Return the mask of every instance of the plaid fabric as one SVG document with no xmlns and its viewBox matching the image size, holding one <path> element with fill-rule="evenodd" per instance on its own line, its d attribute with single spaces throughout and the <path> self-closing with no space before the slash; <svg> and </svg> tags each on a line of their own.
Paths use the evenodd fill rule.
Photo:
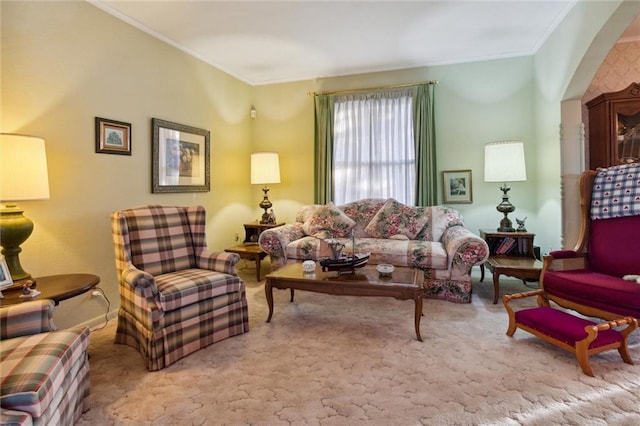
<svg viewBox="0 0 640 426">
<path fill-rule="evenodd" d="M 629 216 L 640 215 L 640 163 L 628 164 L 599 169 L 594 180 L 592 192 L 591 213 L 591 219 L 606 219 Z"/>
<path fill-rule="evenodd" d="M 16 425 L 25 426 L 30 426 L 34 424 L 31 417 L 28 413 L 10 410 L 5 410 L 3 409 L 0 414 L 0 425 L 7 426 L 18 426 Z"/>
<path fill-rule="evenodd" d="M 68 419 L 77 417 L 75 399 L 69 395 L 83 395 L 80 414 L 85 406 L 84 400 L 89 392 L 88 383 L 81 374 L 88 375 L 87 349 L 89 341 L 89 327 L 81 327 L 75 329 L 63 330 L 4 340 L 0 352 L 1 374 L 1 393 L 0 400 L 3 408 L 27 412 L 35 419 L 34 423 L 53 424 L 48 421 L 54 418 Z"/>
<path fill-rule="evenodd" d="M 206 247 L 205 223 L 206 215 L 203 207 L 174 207 L 151 206 L 112 213 L 112 229 L 121 303 L 119 311 L 116 342 L 134 346 L 147 360 L 147 368 L 152 371 L 162 369 L 194 351 L 218 341 L 248 331 L 248 311 L 244 283 L 236 274 L 236 265 L 240 258 L 236 253 L 209 252 Z"/>
<path fill-rule="evenodd" d="M 0 339 L 3 340 L 23 336 L 52 331 L 56 329 L 53 320 L 53 314 L 55 303 L 51 300 L 44 299 L 28 301 L 7 307 L 0 307 Z"/>
</svg>

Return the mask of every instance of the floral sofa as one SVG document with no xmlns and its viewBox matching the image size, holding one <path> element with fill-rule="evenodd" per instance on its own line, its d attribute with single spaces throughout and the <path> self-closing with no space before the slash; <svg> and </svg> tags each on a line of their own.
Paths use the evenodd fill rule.
<svg viewBox="0 0 640 426">
<path fill-rule="evenodd" d="M 489 255 L 488 247 L 484 240 L 474 234 L 465 227 L 461 215 L 454 209 L 444 206 L 417 207 L 405 205 L 393 199 L 365 199 L 338 206 L 332 204 L 304 206 L 296 215 L 295 223 L 265 230 L 260 234 L 259 245 L 270 256 L 272 270 L 280 268 L 290 260 L 320 259 L 331 254 L 326 240 L 336 240 L 345 245 L 345 252 L 352 253 L 352 237 L 356 247 L 356 253 L 371 253 L 369 264 L 390 263 L 396 266 L 407 266 L 423 269 L 425 273 L 425 297 L 435 298 L 462 303 L 470 303 L 472 290 L 470 274 L 472 267 L 483 263 Z"/>
</svg>

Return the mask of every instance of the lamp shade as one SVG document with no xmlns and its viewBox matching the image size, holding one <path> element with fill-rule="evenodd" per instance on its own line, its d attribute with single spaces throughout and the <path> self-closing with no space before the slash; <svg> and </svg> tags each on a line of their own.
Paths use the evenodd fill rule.
<svg viewBox="0 0 640 426">
<path fill-rule="evenodd" d="M 40 138 L 14 134 L 0 133 L 0 201 L 16 201 L 49 199 L 49 188 L 45 141 Z"/>
<path fill-rule="evenodd" d="M 251 154 L 251 184 L 261 184 L 280 183 L 279 157 L 277 152 L 258 152 Z"/>
<path fill-rule="evenodd" d="M 489 143 L 485 145 L 485 159 L 484 178 L 485 182 L 505 182 L 526 181 L 526 167 L 524 153 L 524 145 L 522 141 L 503 141 Z"/>
</svg>

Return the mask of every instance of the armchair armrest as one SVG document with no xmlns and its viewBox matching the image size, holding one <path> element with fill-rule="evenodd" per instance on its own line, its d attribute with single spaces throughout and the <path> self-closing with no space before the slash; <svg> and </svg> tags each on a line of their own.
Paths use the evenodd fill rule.
<svg viewBox="0 0 640 426">
<path fill-rule="evenodd" d="M 28 301 L 15 305 L 0 308 L 0 339 L 7 339 L 16 337 L 36 334 L 53 331 L 57 328 L 53 322 L 54 301 L 47 299 Z"/>
<path fill-rule="evenodd" d="M 283 266 L 287 263 L 285 248 L 290 242 L 303 238 L 305 233 L 300 222 L 267 229 L 263 230 L 260 235 L 258 243 L 261 249 L 267 253 L 270 257 L 272 270 L 275 270 Z"/>
<path fill-rule="evenodd" d="M 151 290 L 151 294 L 156 295 L 158 294 L 158 292 L 154 277 L 150 274 L 142 270 L 141 270 L 130 264 L 127 268 L 123 270 L 121 277 L 122 282 L 129 285 L 133 291 L 136 288 L 147 289 Z"/>
<path fill-rule="evenodd" d="M 235 253 L 225 252 L 211 252 L 206 250 L 201 252 L 198 258 L 198 267 L 200 268 L 233 275 L 237 275 L 236 266 L 240 259 L 239 255 Z"/>
<path fill-rule="evenodd" d="M 572 250 L 561 250 L 557 251 L 553 251 L 543 257 L 543 264 L 542 273 L 548 270 L 553 271 L 560 271 L 584 269 L 587 267 L 587 259 L 586 254 L 576 252 Z"/>
<path fill-rule="evenodd" d="M 483 264 L 489 256 L 489 249 L 487 243 L 481 238 L 473 233 L 468 229 L 460 225 L 456 225 L 448 228 L 444 231 L 442 238 L 442 243 L 448 255 L 448 267 L 452 274 L 452 278 L 454 278 L 468 275 L 473 266 Z"/>
</svg>

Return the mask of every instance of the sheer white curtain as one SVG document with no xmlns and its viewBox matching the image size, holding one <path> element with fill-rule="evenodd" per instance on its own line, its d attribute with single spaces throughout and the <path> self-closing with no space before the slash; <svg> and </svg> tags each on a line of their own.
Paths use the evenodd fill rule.
<svg viewBox="0 0 640 426">
<path fill-rule="evenodd" d="M 333 154 L 334 170 L 334 203 L 342 204 L 364 198 L 387 198 L 392 197 L 405 204 L 414 205 L 415 197 L 416 164 L 413 119 L 413 88 L 377 91 L 373 93 L 341 95 L 335 95 L 334 124 L 334 150 Z"/>
</svg>

